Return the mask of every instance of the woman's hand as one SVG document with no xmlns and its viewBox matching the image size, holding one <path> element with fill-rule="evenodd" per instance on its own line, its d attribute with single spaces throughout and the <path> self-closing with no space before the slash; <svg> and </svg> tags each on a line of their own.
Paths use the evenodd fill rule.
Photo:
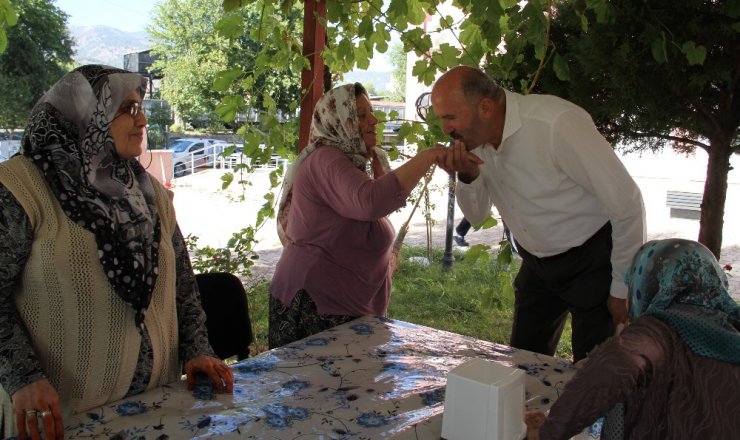
<svg viewBox="0 0 740 440">
<path fill-rule="evenodd" d="M 446 149 L 447 154 L 444 161 L 438 165 L 450 174 L 457 172 L 460 180 L 465 183 L 470 183 L 477 178 L 480 172 L 478 166 L 484 163 L 478 156 L 470 152 L 462 141 L 456 140 L 451 148 Z"/>
<path fill-rule="evenodd" d="M 233 393 L 233 374 L 230 368 L 221 360 L 213 357 L 203 355 L 192 359 L 185 364 L 184 370 L 188 380 L 188 389 L 192 389 L 195 383 L 195 377 L 196 373 L 204 373 L 212 380 L 218 392 Z"/>
<path fill-rule="evenodd" d="M 540 428 L 544 421 L 546 417 L 544 413 L 539 411 L 532 411 L 525 414 L 525 423 L 527 427 L 527 440 L 539 440 L 540 432 Z"/>
<path fill-rule="evenodd" d="M 64 439 L 64 429 L 61 408 L 57 391 L 46 379 L 40 379 L 25 386 L 16 391 L 11 397 L 16 419 L 16 425 L 19 439 L 41 439 L 43 431 L 45 439 Z"/>
</svg>

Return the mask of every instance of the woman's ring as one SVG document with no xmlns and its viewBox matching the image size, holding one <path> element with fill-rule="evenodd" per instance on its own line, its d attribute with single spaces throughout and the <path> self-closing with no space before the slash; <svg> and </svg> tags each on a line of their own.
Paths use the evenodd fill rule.
<svg viewBox="0 0 740 440">
<path fill-rule="evenodd" d="M 42 418 L 48 416 L 52 414 L 51 411 L 47 410 L 43 411 L 40 414 Z"/>
<path fill-rule="evenodd" d="M 37 415 L 37 411 L 32 409 L 29 409 L 25 411 L 26 416 L 29 417 L 34 417 Z"/>
</svg>

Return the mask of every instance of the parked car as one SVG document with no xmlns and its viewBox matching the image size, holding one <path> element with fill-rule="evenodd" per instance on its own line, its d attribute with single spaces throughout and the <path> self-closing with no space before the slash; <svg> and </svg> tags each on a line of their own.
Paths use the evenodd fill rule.
<svg viewBox="0 0 740 440">
<path fill-rule="evenodd" d="M 232 168 L 236 165 L 242 163 L 249 164 L 249 158 L 242 154 L 243 146 L 240 142 L 223 142 L 223 141 L 213 145 L 214 154 L 215 154 L 216 167 Z M 233 148 L 233 151 L 229 154 L 224 154 L 229 148 Z"/>
<path fill-rule="evenodd" d="M 174 177 L 180 177 L 190 172 L 192 173 L 195 168 L 207 165 L 212 164 L 215 156 L 213 145 L 222 142 L 216 139 L 186 138 L 181 138 L 173 140 L 169 145 L 167 149 L 173 152 Z"/>
</svg>

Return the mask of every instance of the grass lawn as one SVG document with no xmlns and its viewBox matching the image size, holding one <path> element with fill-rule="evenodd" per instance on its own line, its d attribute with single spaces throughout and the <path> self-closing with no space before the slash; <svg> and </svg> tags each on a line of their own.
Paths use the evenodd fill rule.
<svg viewBox="0 0 740 440">
<path fill-rule="evenodd" d="M 440 263 L 443 253 L 442 249 L 435 249 L 432 265 L 424 266 L 409 261 L 409 257 L 426 255 L 426 249 L 421 247 L 403 249 L 401 266 L 395 275 L 392 294 L 388 312 L 388 317 L 508 345 L 513 313 L 513 295 L 511 287 L 506 287 L 518 269 L 517 261 L 506 271 L 501 272 L 494 260 L 488 261 L 479 260 L 471 264 L 464 259 L 464 253 L 455 252 L 455 262 L 451 270 L 444 270 Z M 252 354 L 266 350 L 268 303 L 267 282 L 249 287 L 249 306 L 256 342 L 252 349 Z M 567 322 L 556 356 L 567 358 L 573 357 L 570 339 L 570 322 Z"/>
</svg>

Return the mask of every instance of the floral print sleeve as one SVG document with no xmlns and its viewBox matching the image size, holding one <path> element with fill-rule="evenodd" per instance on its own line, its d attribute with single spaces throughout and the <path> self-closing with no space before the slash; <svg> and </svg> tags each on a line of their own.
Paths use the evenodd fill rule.
<svg viewBox="0 0 740 440">
<path fill-rule="evenodd" d="M 178 225 L 173 236 L 173 246 L 175 251 L 176 269 L 176 288 L 179 337 L 179 354 L 181 362 L 186 363 L 191 359 L 201 355 L 207 355 L 216 357 L 210 345 L 205 325 L 206 317 L 201 305 L 200 296 L 194 276 L 187 248 L 181 232 Z"/>
<path fill-rule="evenodd" d="M 27 215 L 11 193 L 0 183 L 0 385 L 11 395 L 20 388 L 44 377 L 44 373 L 35 353 L 12 297 L 13 286 L 19 278 L 30 253 L 33 235 Z"/>
</svg>

